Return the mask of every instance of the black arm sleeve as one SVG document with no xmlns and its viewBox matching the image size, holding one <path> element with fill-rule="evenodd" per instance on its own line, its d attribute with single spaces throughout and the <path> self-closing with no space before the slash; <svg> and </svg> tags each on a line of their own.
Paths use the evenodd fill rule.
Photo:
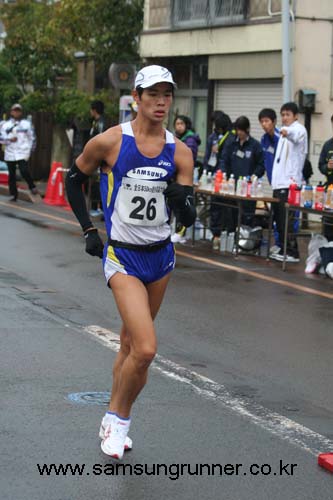
<svg viewBox="0 0 333 500">
<path fill-rule="evenodd" d="M 84 232 L 93 227 L 93 225 L 89 217 L 86 204 L 85 197 L 82 190 L 82 184 L 90 177 L 83 173 L 77 166 L 75 162 L 74 162 L 66 177 L 65 183 L 68 200 L 74 213 L 80 224 Z"/>
<path fill-rule="evenodd" d="M 184 190 L 185 197 L 185 201 L 184 206 L 179 208 L 179 219 L 182 224 L 186 227 L 190 226 L 195 222 L 196 216 L 196 209 L 194 205 L 194 192 L 192 186 L 183 186 Z"/>
</svg>

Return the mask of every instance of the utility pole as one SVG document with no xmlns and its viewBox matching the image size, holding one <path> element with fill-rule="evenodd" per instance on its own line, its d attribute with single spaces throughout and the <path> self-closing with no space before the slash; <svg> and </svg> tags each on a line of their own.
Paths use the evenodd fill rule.
<svg viewBox="0 0 333 500">
<path fill-rule="evenodd" d="M 282 0 L 282 61 L 283 83 L 283 103 L 288 102 L 292 100 L 291 70 L 291 62 L 290 39 L 290 11 L 289 0 Z"/>
</svg>

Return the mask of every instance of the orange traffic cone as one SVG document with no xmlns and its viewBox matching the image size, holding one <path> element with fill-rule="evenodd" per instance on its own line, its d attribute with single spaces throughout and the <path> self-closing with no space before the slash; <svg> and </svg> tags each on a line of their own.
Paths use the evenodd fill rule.
<svg viewBox="0 0 333 500">
<path fill-rule="evenodd" d="M 61 162 L 53 162 L 51 168 L 47 186 L 46 193 L 43 202 L 49 205 L 61 206 L 70 209 L 70 207 L 64 196 L 64 189 L 63 174 L 62 170 L 63 166 Z"/>
</svg>

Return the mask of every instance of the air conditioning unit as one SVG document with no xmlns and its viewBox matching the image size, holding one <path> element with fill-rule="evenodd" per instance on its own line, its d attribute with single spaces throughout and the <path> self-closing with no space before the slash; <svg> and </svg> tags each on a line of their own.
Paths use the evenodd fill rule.
<svg viewBox="0 0 333 500">
<path fill-rule="evenodd" d="M 136 67 L 132 64 L 120 63 L 112 63 L 110 67 L 108 72 L 109 80 L 113 87 L 117 89 L 131 89 L 133 88 L 136 71 Z"/>
</svg>

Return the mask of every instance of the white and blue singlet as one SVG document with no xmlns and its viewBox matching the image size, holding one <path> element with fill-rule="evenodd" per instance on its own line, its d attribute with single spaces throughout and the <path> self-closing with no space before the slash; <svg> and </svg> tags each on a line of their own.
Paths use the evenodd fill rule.
<svg viewBox="0 0 333 500">
<path fill-rule="evenodd" d="M 175 264 L 174 246 L 170 241 L 170 234 L 169 213 L 163 193 L 168 183 L 175 175 L 175 165 L 174 161 L 175 147 L 175 141 L 171 132 L 165 130 L 165 144 L 160 154 L 153 158 L 145 157 L 137 148 L 131 122 L 121 123 L 122 133 L 122 142 L 117 160 L 111 171 L 101 173 L 100 180 L 101 197 L 104 211 L 105 223 L 108 239 L 104 249 L 103 264 L 104 272 L 107 283 L 116 272 L 135 276 L 145 284 L 159 280 L 173 269 Z"/>
</svg>

